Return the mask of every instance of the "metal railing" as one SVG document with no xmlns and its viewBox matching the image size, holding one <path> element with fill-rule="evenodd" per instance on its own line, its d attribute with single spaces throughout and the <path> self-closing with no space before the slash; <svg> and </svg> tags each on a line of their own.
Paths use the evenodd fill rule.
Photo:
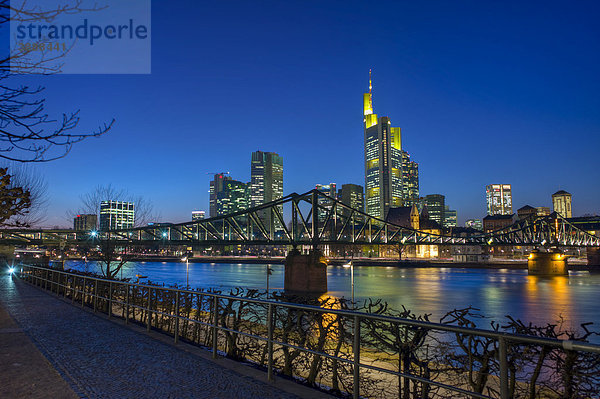
<svg viewBox="0 0 600 399">
<path fill-rule="evenodd" d="M 155 329 L 172 334 L 175 344 L 182 338 L 211 348 L 213 358 L 217 358 L 220 350 L 240 358 L 232 348 L 232 339 L 244 339 L 262 342 L 257 353 L 262 354 L 261 362 L 246 353 L 246 359 L 266 366 L 268 380 L 273 381 L 276 369 L 285 372 L 285 366 L 280 366 L 287 349 L 306 354 L 319 362 L 329 359 L 340 372 L 339 364 L 347 364 L 352 375 L 338 375 L 330 381 L 347 380 L 342 386 L 356 399 L 362 396 L 361 387 L 368 378 L 377 383 L 376 373 L 387 375 L 381 381 L 396 377 L 398 385 L 398 397 L 409 397 L 401 395 L 401 387 L 420 385 L 424 398 L 429 389 L 436 388 L 438 397 L 462 395 L 472 398 L 513 398 L 509 379 L 511 347 L 534 346 L 572 352 L 600 355 L 600 345 L 579 341 L 554 339 L 436 323 L 414 319 L 408 319 L 368 313 L 222 294 L 213 292 L 171 288 L 105 279 L 43 267 L 20 265 L 17 274 L 24 281 L 70 300 L 82 307 L 89 307 L 95 312 L 104 312 L 110 317 L 120 317 L 127 323 L 133 322 L 144 325 L 148 331 Z M 411 373 L 401 368 L 401 355 L 389 357 L 397 363 L 397 370 L 390 368 L 390 361 L 373 361 L 375 348 L 367 346 L 361 326 L 383 323 L 412 331 L 431 331 L 492 340 L 498 368 L 495 374 L 489 374 L 488 395 L 471 390 L 465 382 L 449 381 L 450 377 L 433 379 Z M 308 324 L 300 315 L 314 314 L 321 320 L 328 319 L 337 331 L 330 338 L 344 340 L 343 349 L 333 353 L 325 349 L 317 350 L 306 344 L 312 337 L 305 338 L 304 345 L 290 338 L 296 333 L 284 334 L 287 325 L 284 318 L 294 318 L 293 323 Z M 239 318 L 240 309 L 249 305 L 255 306 L 254 317 Z M 291 376 L 308 380 L 309 366 L 302 366 Z M 361 361 L 361 353 L 368 361 Z M 490 392 L 496 392 L 496 396 L 490 396 Z"/>
</svg>

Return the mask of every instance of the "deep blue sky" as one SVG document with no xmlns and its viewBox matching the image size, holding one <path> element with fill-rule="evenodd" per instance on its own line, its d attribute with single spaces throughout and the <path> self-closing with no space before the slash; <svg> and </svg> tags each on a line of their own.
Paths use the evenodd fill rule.
<svg viewBox="0 0 600 399">
<path fill-rule="evenodd" d="M 512 183 L 514 206 L 551 206 L 551 194 L 561 188 L 573 193 L 573 214 L 600 213 L 600 78 L 600 2 L 488 2 L 474 1 L 446 2 L 284 1 L 202 2 L 177 0 L 152 2 L 152 75 L 75 75 L 27 79 L 47 86 L 48 107 L 53 113 L 82 108 L 82 128 L 93 127 L 104 120 L 118 119 L 114 129 L 104 137 L 79 144 L 67 158 L 38 167 L 49 183 L 50 203 L 46 225 L 66 225 L 65 211 L 78 206 L 79 196 L 99 184 L 114 184 L 151 199 L 165 221 L 189 221 L 191 209 L 208 209 L 209 172 L 230 171 L 233 178 L 249 181 L 251 151 L 275 151 L 284 157 L 284 193 L 305 192 L 318 183 L 364 183 L 362 109 L 362 93 L 368 89 L 368 69 L 373 68 L 374 112 L 390 117 L 393 125 L 402 127 L 403 146 L 420 165 L 421 194 L 442 193 L 451 207 L 458 210 L 459 221 L 485 215 L 485 184 Z"/>
</svg>

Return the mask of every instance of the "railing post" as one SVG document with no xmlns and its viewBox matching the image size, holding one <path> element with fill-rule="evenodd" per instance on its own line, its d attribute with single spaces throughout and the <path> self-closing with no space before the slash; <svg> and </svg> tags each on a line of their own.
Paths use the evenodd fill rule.
<svg viewBox="0 0 600 399">
<path fill-rule="evenodd" d="M 111 318 L 112 314 L 112 298 L 113 286 L 112 282 L 109 282 L 109 286 L 108 305 L 108 318 Z"/>
<path fill-rule="evenodd" d="M 76 276 L 72 276 L 72 285 L 71 290 L 72 300 L 72 304 L 74 304 L 76 293 L 76 286 L 77 278 Z"/>
<path fill-rule="evenodd" d="M 500 387 L 501 399 L 509 399 L 508 371 L 508 362 L 507 345 L 506 341 L 504 337 L 498 337 L 499 349 L 500 376 Z"/>
<path fill-rule="evenodd" d="M 212 355 L 213 359 L 217 359 L 217 345 L 218 333 L 217 329 L 218 321 L 218 296 L 215 294 L 213 298 L 213 324 Z"/>
<path fill-rule="evenodd" d="M 179 339 L 179 325 L 180 321 L 179 316 L 180 310 L 179 291 L 175 291 L 175 313 L 174 334 L 174 340 L 175 344 L 177 344 Z"/>
<path fill-rule="evenodd" d="M 83 279 L 81 290 L 81 303 L 82 309 L 85 305 L 85 301 L 86 283 L 86 279 L 84 276 Z"/>
<path fill-rule="evenodd" d="M 147 331 L 150 332 L 151 330 L 151 310 L 150 312 L 151 306 L 151 291 L 152 291 L 150 287 L 148 287 L 147 310 L 146 308 L 147 314 Z"/>
<path fill-rule="evenodd" d="M 357 314 L 354 317 L 354 321 L 353 354 L 353 399 L 359 399 L 360 395 L 360 388 L 359 384 L 360 378 L 360 341 L 361 343 L 360 334 L 360 318 Z"/>
<path fill-rule="evenodd" d="M 46 270 L 44 284 L 44 289 L 47 290 L 48 288 L 49 271 L 47 268 Z"/>
<path fill-rule="evenodd" d="M 94 280 L 94 290 L 93 307 L 93 311 L 95 312 L 97 311 L 98 293 L 98 280 Z"/>
<path fill-rule="evenodd" d="M 68 280 L 68 276 L 65 272 L 64 277 L 65 277 L 64 282 L 63 291 L 64 297 L 66 300 L 67 290 Z"/>
<path fill-rule="evenodd" d="M 125 324 L 128 324 L 129 320 L 129 312 L 130 306 L 129 308 L 130 294 L 130 286 L 128 282 L 126 285 L 127 289 L 126 287 L 125 309 L 126 311 L 125 314 Z"/>
<path fill-rule="evenodd" d="M 268 381 L 272 382 L 274 381 L 273 370 L 273 311 L 274 305 L 270 303 L 268 306 L 267 325 L 268 339 L 267 343 L 268 349 Z"/>
</svg>

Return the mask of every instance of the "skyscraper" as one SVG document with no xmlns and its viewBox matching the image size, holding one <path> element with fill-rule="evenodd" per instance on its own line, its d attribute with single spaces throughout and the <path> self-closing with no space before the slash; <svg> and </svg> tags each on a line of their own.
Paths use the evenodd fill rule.
<svg viewBox="0 0 600 399">
<path fill-rule="evenodd" d="M 357 210 L 364 212 L 364 190 L 362 186 L 354 184 L 343 184 L 341 189 L 339 191 L 338 198 L 341 202 L 350 207 Z M 351 210 L 344 209 L 342 214 L 347 217 L 350 215 Z"/>
<path fill-rule="evenodd" d="M 250 206 L 252 207 L 276 200 L 283 197 L 283 158 L 276 153 L 257 151 L 252 153 L 251 164 L 250 201 Z M 270 212 L 262 211 L 259 216 L 266 224 L 270 225 L 271 221 L 271 216 Z M 282 212 L 282 207 L 280 207 L 280 212 Z"/>
<path fill-rule="evenodd" d="M 336 199 L 337 196 L 336 183 L 331 183 L 329 184 L 316 184 L 315 189 L 330 197 Z M 318 204 L 328 209 L 330 209 L 332 205 L 332 201 L 328 199 L 323 197 L 318 197 Z M 318 219 L 322 224 L 326 220 L 326 216 L 327 212 L 323 209 L 318 209 Z"/>
<path fill-rule="evenodd" d="M 422 200 L 423 204 L 426 208 L 430 219 L 436 221 L 440 226 L 444 226 L 445 215 L 445 196 L 440 194 L 433 194 L 425 196 Z"/>
<path fill-rule="evenodd" d="M 233 180 L 230 176 L 226 176 L 227 173 L 219 173 L 215 174 L 213 179 L 210 183 L 209 202 L 209 215 L 211 218 L 217 216 L 217 197 L 219 193 L 223 191 L 225 181 Z"/>
<path fill-rule="evenodd" d="M 457 227 L 457 211 L 455 210 L 451 210 L 448 205 L 445 205 L 444 214 L 443 227 L 446 228 L 450 228 Z"/>
<path fill-rule="evenodd" d="M 100 205 L 100 230 L 105 231 L 117 229 L 132 228 L 134 227 L 135 217 L 135 204 L 132 202 L 108 200 L 106 201 L 102 201 Z"/>
<path fill-rule="evenodd" d="M 401 131 L 400 127 L 392 127 L 390 119 L 386 117 L 378 118 L 373 110 L 372 97 L 372 83 L 370 70 L 369 83 L 369 92 L 363 95 L 364 146 L 366 210 L 368 214 L 375 217 L 384 218 L 390 207 L 398 207 L 402 205 L 403 190 L 402 185 L 402 164 Z"/>
<path fill-rule="evenodd" d="M 555 212 L 559 213 L 562 217 L 571 218 L 572 216 L 572 211 L 571 206 L 572 198 L 571 194 L 563 190 L 560 190 L 553 194 L 552 197 L 553 208 Z"/>
<path fill-rule="evenodd" d="M 226 215 L 247 209 L 249 206 L 249 184 L 230 179 L 223 182 L 223 187 L 216 197 L 216 216 Z"/>
<path fill-rule="evenodd" d="M 486 195 L 487 211 L 488 215 L 509 215 L 513 214 L 512 207 L 512 199 L 511 184 L 492 184 L 486 186 Z"/>
<path fill-rule="evenodd" d="M 419 180 L 418 163 L 410 160 L 410 154 L 402 149 L 402 197 L 404 206 L 410 206 L 413 204 L 417 204 L 419 199 Z"/>
</svg>

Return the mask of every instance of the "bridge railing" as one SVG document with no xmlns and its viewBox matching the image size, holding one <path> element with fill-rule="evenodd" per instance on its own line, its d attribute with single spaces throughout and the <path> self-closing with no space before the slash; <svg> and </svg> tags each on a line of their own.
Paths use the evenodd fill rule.
<svg viewBox="0 0 600 399">
<path fill-rule="evenodd" d="M 552 396 L 563 397 L 590 397 L 590 392 L 600 392 L 600 346 L 581 341 L 555 339 L 465 327 L 465 324 L 454 325 L 429 322 L 406 313 L 404 317 L 354 311 L 343 306 L 344 302 L 325 299 L 323 307 L 261 299 L 256 295 L 241 296 L 194 290 L 171 288 L 105 279 L 48 268 L 23 265 L 17 269 L 21 279 L 70 301 L 74 304 L 121 319 L 126 323 L 134 323 L 172 335 L 175 343 L 181 340 L 210 348 L 215 359 L 221 355 L 251 362 L 266 368 L 269 381 L 278 373 L 292 377 L 314 386 L 330 387 L 332 392 L 355 397 L 443 398 L 448 397 L 495 398 Z"/>
</svg>

